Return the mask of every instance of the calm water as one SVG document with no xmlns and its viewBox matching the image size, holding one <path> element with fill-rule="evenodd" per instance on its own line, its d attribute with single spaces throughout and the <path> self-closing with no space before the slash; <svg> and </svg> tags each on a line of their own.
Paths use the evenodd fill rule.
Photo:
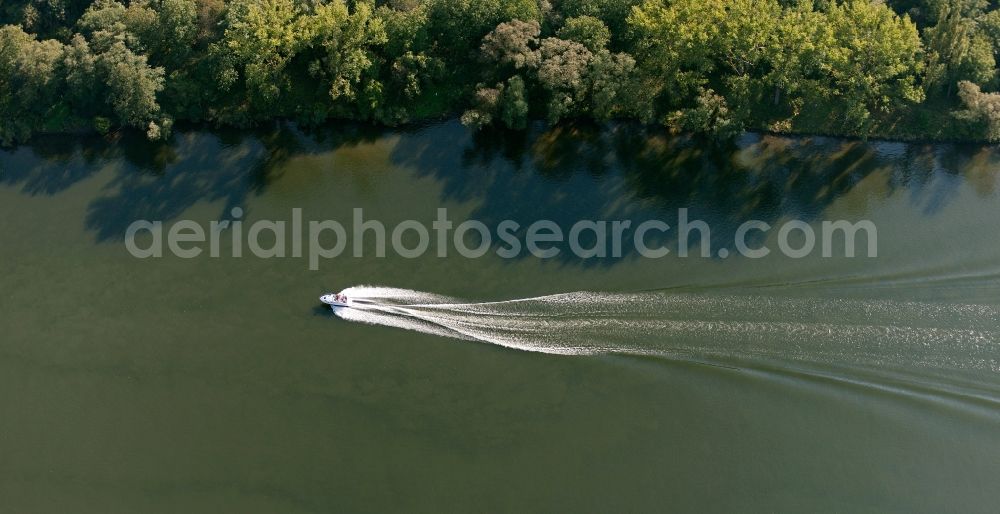
<svg viewBox="0 0 1000 514">
<path fill-rule="evenodd" d="M 123 139 L 46 138 L 0 154 L 0 481 L 0 510 L 15 512 L 385 512 L 390 511 L 995 512 L 1000 499 L 1000 236 L 1000 150 L 976 146 L 922 145 L 749 135 L 732 144 L 713 144 L 627 127 L 579 127 L 474 135 L 452 122 L 403 132 L 349 127 L 304 134 L 288 127 L 254 132 L 182 132 L 168 146 Z M 675 221 L 678 207 L 711 224 L 713 247 L 724 246 L 742 221 L 870 219 L 878 226 L 878 258 L 715 258 L 642 258 L 633 251 L 614 259 L 480 257 L 337 257 L 311 272 L 304 258 L 132 258 L 121 240 L 133 219 L 209 221 L 223 219 L 238 205 L 246 220 L 288 220 L 296 207 L 309 219 L 349 219 L 355 206 L 390 226 L 410 218 L 429 224 L 444 206 L 456 221 L 555 220 L 566 228 L 579 219 Z M 318 304 L 318 295 L 346 288 L 394 309 L 331 312 Z"/>
</svg>

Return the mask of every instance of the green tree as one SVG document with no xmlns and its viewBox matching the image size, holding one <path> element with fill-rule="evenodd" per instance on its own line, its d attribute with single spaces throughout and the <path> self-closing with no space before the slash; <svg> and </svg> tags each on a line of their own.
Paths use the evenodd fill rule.
<svg viewBox="0 0 1000 514">
<path fill-rule="evenodd" d="M 892 0 L 887 3 L 897 13 L 909 15 L 920 29 L 926 28 L 938 24 L 946 10 L 955 10 L 960 17 L 974 19 L 980 17 L 990 5 L 990 0 Z"/>
<path fill-rule="evenodd" d="M 960 81 L 958 85 L 958 95 L 965 109 L 955 112 L 956 118 L 971 125 L 977 134 L 991 141 L 1000 141 L 1000 94 L 982 92 L 979 86 L 969 81 Z"/>
<path fill-rule="evenodd" d="M 428 34 L 435 42 L 440 56 L 447 58 L 458 74 L 464 73 L 467 68 L 466 63 L 474 62 L 474 55 L 470 51 L 478 47 L 483 37 L 494 29 L 498 24 L 512 20 L 531 21 L 538 21 L 540 17 L 539 7 L 535 0 L 430 0 L 428 15 Z"/>
<path fill-rule="evenodd" d="M 290 81 L 285 68 L 302 45 L 304 31 L 295 0 L 233 0 L 229 4 L 223 23 L 225 27 L 223 38 L 214 48 L 220 64 L 217 74 L 218 85 L 223 91 L 230 90 L 235 84 L 245 88 L 248 103 L 263 115 L 278 113 L 277 102 L 282 93 L 290 87 Z"/>
<path fill-rule="evenodd" d="M 649 96 L 639 89 L 639 85 L 634 79 L 635 60 L 627 53 L 612 53 L 607 50 L 599 50 L 590 62 L 588 73 L 590 92 L 590 112 L 597 120 L 605 120 L 619 116 L 630 116 L 645 120 L 652 119 L 652 105 L 649 101 Z"/>
<path fill-rule="evenodd" d="M 719 21 L 726 15 L 723 0 L 675 0 L 668 3 L 663 0 L 647 0 L 632 10 L 628 22 L 637 42 L 635 48 L 638 72 L 645 77 L 653 95 L 660 96 L 669 105 L 679 106 L 689 101 L 708 81 L 716 66 L 712 48 L 719 35 Z"/>
<path fill-rule="evenodd" d="M 196 0 L 196 13 L 198 26 L 198 30 L 196 40 L 200 50 L 208 44 L 217 40 L 222 35 L 219 29 L 226 7 L 224 0 Z"/>
<path fill-rule="evenodd" d="M 540 44 L 541 63 L 537 71 L 538 82 L 547 93 L 549 99 L 546 110 L 549 122 L 554 123 L 565 117 L 580 114 L 589 90 L 589 70 L 593 55 L 585 46 L 577 42 L 554 38 L 545 38 Z"/>
<path fill-rule="evenodd" d="M 386 43 L 381 50 L 383 59 L 388 65 L 388 70 L 382 69 L 381 78 L 384 85 L 382 105 L 375 111 L 375 118 L 382 123 L 397 123 L 439 112 L 447 107 L 447 99 L 451 97 L 442 86 L 447 67 L 443 59 L 433 54 L 427 28 L 427 4 L 404 4 L 393 8 L 383 5 L 376 10 L 376 14 L 384 23 L 386 34 Z"/>
<path fill-rule="evenodd" d="M 171 42 L 163 40 L 178 33 L 165 33 L 161 20 L 161 13 L 155 10 L 145 0 L 133 2 L 126 6 L 115 0 L 97 0 L 80 17 L 77 25 L 88 41 L 74 38 L 72 51 L 68 53 L 68 75 L 74 81 L 87 82 L 93 85 L 91 95 L 100 94 L 106 105 L 84 99 L 80 103 L 95 107 L 94 115 L 112 114 L 119 124 L 146 130 L 151 139 L 167 138 L 172 121 L 171 117 L 162 112 L 157 96 L 164 89 L 165 69 L 161 66 L 152 66 L 146 53 L 168 47 Z M 164 9 L 164 4 L 158 4 L 157 8 Z"/>
<path fill-rule="evenodd" d="M 907 17 L 900 18 L 885 5 L 864 0 L 849 0 L 844 3 L 832 6 L 827 16 L 833 37 L 833 46 L 827 53 L 830 77 L 829 89 L 826 93 L 837 105 L 846 128 L 861 135 L 867 134 L 874 122 L 873 115 L 886 113 L 905 104 L 922 102 L 924 95 L 917 82 L 923 70 L 922 46 L 916 27 Z"/>
<path fill-rule="evenodd" d="M 81 34 L 75 34 L 64 50 L 63 67 L 65 71 L 66 91 L 66 99 L 74 112 L 79 115 L 85 117 L 101 114 L 105 103 L 103 99 L 97 94 L 103 86 L 97 74 L 96 65 L 96 57 L 91 50 L 88 42 Z"/>
<path fill-rule="evenodd" d="M 611 37 L 610 31 L 602 21 L 592 16 L 580 16 L 567 19 L 564 25 L 558 30 L 557 34 L 559 38 L 583 44 L 586 48 L 592 52 L 597 52 L 607 47 Z"/>
<path fill-rule="evenodd" d="M 59 99 L 63 89 L 60 66 L 63 54 L 63 45 L 55 40 L 38 41 L 32 35 L 25 33 L 19 26 L 7 25 L 0 28 L 0 144 L 6 145 L 29 138 L 34 130 L 50 124 L 51 118 L 62 104 Z"/>
<path fill-rule="evenodd" d="M 498 84 L 497 87 L 484 87 L 480 86 L 475 93 L 475 100 L 471 108 L 465 111 L 461 117 L 461 121 L 464 125 L 469 126 L 475 129 L 479 129 L 492 124 L 497 112 L 503 88 L 503 84 Z"/>
<path fill-rule="evenodd" d="M 959 9 L 948 4 L 938 18 L 938 23 L 924 31 L 924 38 L 928 55 L 926 77 L 927 89 L 931 91 L 943 91 L 945 96 L 950 97 L 955 84 L 960 81 L 967 80 L 979 85 L 987 84 L 994 78 L 996 63 L 994 59 L 992 44 L 987 35 L 980 31 L 974 20 L 964 17 Z"/>
<path fill-rule="evenodd" d="M 978 19 L 978 25 L 983 34 L 988 38 L 991 43 L 995 59 L 1000 58 L 1000 8 L 987 13 Z"/>
<path fill-rule="evenodd" d="M 310 74 L 323 80 L 328 86 L 328 95 L 342 114 L 351 112 L 354 105 L 362 118 L 369 118 L 381 103 L 382 85 L 378 78 L 376 49 L 387 42 L 387 36 L 383 20 L 374 15 L 374 1 L 360 1 L 355 3 L 353 12 L 349 13 L 345 2 L 336 1 L 316 6 L 315 11 L 307 20 L 308 43 L 311 47 L 322 49 L 321 56 L 310 63 L 309 68 Z"/>
<path fill-rule="evenodd" d="M 555 0 L 555 10 L 567 18 L 587 16 L 595 18 L 603 22 L 610 30 L 612 38 L 623 41 L 628 31 L 627 19 L 633 7 L 641 3 L 641 0 Z"/>
<path fill-rule="evenodd" d="M 483 73 L 489 83 L 500 79 L 492 88 L 481 84 L 476 88 L 474 106 L 462 115 L 463 123 L 477 128 L 500 121 L 509 128 L 522 128 L 526 125 L 529 112 L 528 93 L 528 82 L 533 81 L 541 60 L 541 53 L 538 48 L 541 28 L 537 20 L 525 21 L 513 20 L 499 24 L 483 38 L 480 48 L 480 61 L 488 64 Z M 522 75 L 528 75 L 528 80 Z"/>
<path fill-rule="evenodd" d="M 682 109 L 675 112 L 668 116 L 668 125 L 677 130 L 710 134 L 721 138 L 732 137 L 742 131 L 742 126 L 734 120 L 725 98 L 710 89 L 700 90 L 693 107 Z"/>
<path fill-rule="evenodd" d="M 130 9 L 137 4 L 156 13 L 154 21 L 150 26 L 153 30 L 143 35 L 150 61 L 154 64 L 177 68 L 183 67 L 191 56 L 199 34 L 198 7 L 194 0 L 145 0 L 130 4 Z"/>
<path fill-rule="evenodd" d="M 750 114 L 751 109 L 762 103 L 762 97 L 772 86 L 767 80 L 769 70 L 773 69 L 779 45 L 778 25 L 782 20 L 782 9 L 776 0 L 731 0 L 726 7 L 726 14 L 719 22 L 719 32 L 713 51 L 721 62 L 722 86 L 729 104 L 735 111 L 733 119 L 745 120 Z M 709 93 L 699 92 L 699 102 Z"/>
<path fill-rule="evenodd" d="M 87 37 L 91 47 L 96 53 L 102 53 L 110 49 L 113 44 L 120 41 L 126 43 L 131 50 L 143 51 L 144 47 L 135 32 L 136 27 L 144 21 L 140 19 L 151 13 L 142 12 L 138 8 L 130 14 L 125 5 L 115 0 L 96 0 L 83 14 L 77 22 L 77 27 L 83 35 Z M 127 22 L 131 22 L 133 26 L 131 32 Z"/>
<path fill-rule="evenodd" d="M 539 38 L 542 29 L 536 20 L 528 21 L 514 20 L 509 22 L 501 23 L 492 31 L 483 38 L 480 59 L 502 74 L 511 70 L 531 69 L 538 67 L 540 60 L 540 54 L 538 50 Z M 510 70 L 504 70 L 503 67 L 509 67 Z"/>
<path fill-rule="evenodd" d="M 507 81 L 507 86 L 501 91 L 499 108 L 501 121 L 508 127 L 514 129 L 524 129 L 527 125 L 528 117 L 530 106 L 525 82 L 521 76 L 515 76 Z"/>
<path fill-rule="evenodd" d="M 830 102 L 832 93 L 830 85 L 830 52 L 836 46 L 832 27 L 828 24 L 825 13 L 813 10 L 809 4 L 798 4 L 790 8 L 785 9 L 777 26 L 776 46 L 771 58 L 771 71 L 767 73 L 765 81 L 772 89 L 771 104 L 776 107 L 782 102 L 789 107 L 793 116 L 797 115 L 807 102 L 826 105 Z"/>
<path fill-rule="evenodd" d="M 502 81 L 491 87 L 480 85 L 476 95 L 476 105 L 462 117 L 466 124 L 480 126 L 499 121 L 512 128 L 523 125 L 530 110 L 527 98 L 530 91 L 532 97 L 546 99 L 535 108 L 553 123 L 563 118 L 590 115 L 603 119 L 628 112 L 636 113 L 637 95 L 631 79 L 635 61 L 627 54 L 614 54 L 602 47 L 595 53 L 580 42 L 554 37 L 539 39 L 541 28 L 537 21 L 525 22 L 516 20 L 500 24 L 482 40 L 481 55 L 483 61 L 492 65 L 485 74 L 487 82 Z M 601 21 L 593 20 L 602 27 Z M 503 114 L 506 107 L 508 114 Z"/>
<path fill-rule="evenodd" d="M 7 9 L 16 9 L 21 11 L 20 24 L 28 31 L 35 34 L 42 39 L 55 39 L 66 42 L 72 35 L 72 26 L 86 9 L 92 4 L 94 0 L 28 0 L 21 2 L 0 2 L 0 11 Z M 18 4 L 22 4 L 21 8 L 17 9 Z M 14 24 L 18 21 L 10 21 Z"/>
<path fill-rule="evenodd" d="M 1000 55 L 1000 11 L 984 0 L 782 0 L 14 0 L 0 6 L 0 23 L 19 23 L 0 32 L 0 140 L 22 139 L 33 131 L 92 125 L 107 130 L 122 125 L 144 129 L 153 138 L 167 136 L 172 118 L 242 124 L 286 115 L 310 124 L 332 119 L 361 119 L 392 123 L 441 115 L 468 106 L 462 120 L 473 126 L 494 123 L 524 128 L 532 115 L 555 122 L 568 117 L 632 117 L 681 129 L 730 135 L 744 126 L 832 131 L 862 136 L 909 116 L 926 94 L 949 98 L 958 83 L 995 87 L 996 62 Z M 967 85 L 960 92 L 967 108 L 955 114 L 969 126 L 990 125 L 992 97 Z"/>
<path fill-rule="evenodd" d="M 476 92 L 476 98 L 474 106 L 463 114 L 461 118 L 463 124 L 476 128 L 480 128 L 500 121 L 507 127 L 513 129 L 522 129 L 526 127 L 528 119 L 529 106 L 526 82 L 521 76 L 515 75 L 505 82 L 499 83 L 494 87 L 479 87 Z"/>
<path fill-rule="evenodd" d="M 194 0 L 136 0 L 129 2 L 127 6 L 116 0 L 98 0 L 91 5 L 79 19 L 77 26 L 89 39 L 97 53 L 105 51 L 116 41 L 123 41 L 130 50 L 147 56 L 154 65 L 183 66 L 190 55 L 198 33 L 197 7 Z"/>
<path fill-rule="evenodd" d="M 697 109 L 706 97 L 705 89 L 712 90 L 711 95 L 720 96 L 716 90 L 727 100 L 727 115 L 736 121 L 750 118 L 750 111 L 761 103 L 762 96 L 772 88 L 771 80 L 779 45 L 778 25 L 782 16 L 782 9 L 777 0 L 677 0 L 667 3 L 661 0 L 648 0 L 634 10 L 629 20 L 638 39 L 639 70 L 663 99 L 666 107 L 673 108 L 695 105 Z"/>
<path fill-rule="evenodd" d="M 161 115 L 157 94 L 163 89 L 164 79 L 164 72 L 163 68 L 149 66 L 145 56 L 136 54 L 127 48 L 123 42 L 117 42 L 106 52 L 99 55 L 96 62 L 97 71 L 104 79 L 104 83 L 108 90 L 108 102 L 121 124 L 145 129 L 152 140 L 168 136 L 172 119 Z"/>
</svg>

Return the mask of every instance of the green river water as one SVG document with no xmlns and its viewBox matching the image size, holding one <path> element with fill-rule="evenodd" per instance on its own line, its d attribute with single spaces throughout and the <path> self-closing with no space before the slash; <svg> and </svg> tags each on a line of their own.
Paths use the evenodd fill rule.
<svg viewBox="0 0 1000 514">
<path fill-rule="evenodd" d="M 0 154 L 0 490 L 1 512 L 962 512 L 997 512 L 1000 502 L 1000 150 L 989 147 L 747 135 L 731 143 L 712 143 L 629 126 L 535 128 L 525 133 L 469 132 L 455 121 L 397 131 L 350 126 L 305 133 L 287 126 L 251 131 L 182 130 L 169 144 L 152 144 L 126 134 L 114 140 L 51 136 Z M 310 269 L 308 257 L 234 257 L 225 237 L 219 256 L 134 258 L 122 240 L 134 219 L 209 222 L 231 218 L 234 206 L 244 210 L 243 222 L 290 219 L 295 208 L 308 220 L 350 220 L 355 207 L 391 228 L 408 219 L 430 225 L 442 207 L 456 223 L 550 220 L 567 229 L 578 220 L 662 220 L 675 227 L 680 207 L 711 226 L 712 256 L 645 258 L 627 247 L 620 257 L 582 259 L 565 250 L 548 260 L 522 252 L 513 258 L 484 257 L 374 255 L 373 241 Z M 823 220 L 870 220 L 878 227 L 877 257 L 838 255 L 719 257 L 741 223 L 754 218 L 774 226 L 798 218 L 819 229 Z M 320 294 L 345 289 L 382 307 L 330 311 L 317 301 Z M 751 240 L 775 250 L 776 229 Z M 669 231 L 659 242 L 678 243 Z"/>
</svg>

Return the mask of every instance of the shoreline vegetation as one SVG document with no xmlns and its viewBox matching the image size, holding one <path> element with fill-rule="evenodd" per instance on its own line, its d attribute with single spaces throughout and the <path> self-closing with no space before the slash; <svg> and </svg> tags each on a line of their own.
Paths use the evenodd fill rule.
<svg viewBox="0 0 1000 514">
<path fill-rule="evenodd" d="M 1000 141 L 1000 99 L 997 66 L 1000 56 L 1000 9 L 986 0 L 391 0 L 14 0 L 0 5 L 0 146 L 22 143 L 35 134 L 94 132 L 104 134 L 123 128 L 141 129 L 150 140 L 168 139 L 175 122 L 247 127 L 273 120 L 290 120 L 306 128 L 342 119 L 393 126 L 453 117 L 472 127 L 524 128 L 533 120 L 630 120 L 724 138 L 748 131 L 918 141 Z"/>
</svg>

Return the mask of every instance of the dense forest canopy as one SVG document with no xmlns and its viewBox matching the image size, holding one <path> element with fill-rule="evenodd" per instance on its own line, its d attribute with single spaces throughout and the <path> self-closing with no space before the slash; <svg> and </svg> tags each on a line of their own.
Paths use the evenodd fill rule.
<svg viewBox="0 0 1000 514">
<path fill-rule="evenodd" d="M 1000 52 L 1000 12 L 994 2 L 980 0 L 590 0 L 16 0 L 0 3 L 0 143 L 11 144 L 39 132 L 94 130 L 104 133 L 124 126 L 144 130 L 152 140 L 167 137 L 175 120 L 244 126 L 281 117 L 307 125 L 337 118 L 391 124 L 458 114 L 471 126 L 497 124 L 519 129 L 533 119 L 633 119 L 681 130 L 728 136 L 747 129 L 909 138 L 1000 139 L 1000 94 L 995 93 Z"/>
</svg>

